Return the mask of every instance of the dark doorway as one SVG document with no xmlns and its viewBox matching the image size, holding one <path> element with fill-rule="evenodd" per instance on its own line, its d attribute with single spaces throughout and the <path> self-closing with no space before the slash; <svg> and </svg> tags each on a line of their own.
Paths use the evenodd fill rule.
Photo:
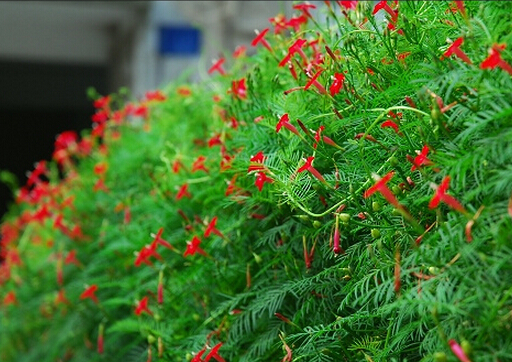
<svg viewBox="0 0 512 362">
<path fill-rule="evenodd" d="M 0 61 L 0 170 L 8 170 L 16 175 L 21 186 L 27 181 L 26 172 L 32 170 L 36 161 L 51 159 L 55 136 L 65 130 L 74 130 L 78 131 L 91 126 L 91 117 L 94 111 L 91 101 L 87 99 L 86 91 L 91 85 L 102 94 L 107 92 L 107 67 L 99 65 L 48 64 Z M 7 205 L 13 201 L 12 195 L 6 185 L 0 183 L 0 220 L 7 209 Z"/>
</svg>

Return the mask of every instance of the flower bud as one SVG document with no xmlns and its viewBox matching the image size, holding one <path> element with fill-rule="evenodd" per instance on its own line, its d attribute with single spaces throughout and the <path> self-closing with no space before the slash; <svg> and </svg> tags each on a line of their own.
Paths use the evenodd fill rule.
<svg viewBox="0 0 512 362">
<path fill-rule="evenodd" d="M 347 224 L 350 219 L 350 214 L 346 213 L 342 213 L 338 214 L 339 219 L 345 224 Z"/>
<path fill-rule="evenodd" d="M 320 221 L 316 220 L 314 221 L 313 222 L 313 227 L 318 229 L 319 228 L 323 225 L 322 224 Z"/>
<path fill-rule="evenodd" d="M 371 229 L 371 236 L 374 238 L 379 238 L 381 234 L 380 231 L 381 230 L 375 229 Z"/>
<path fill-rule="evenodd" d="M 377 212 L 381 210 L 382 208 L 382 206 L 380 202 L 376 201 L 372 202 L 372 210 L 375 212 Z"/>
<path fill-rule="evenodd" d="M 157 340 L 153 335 L 149 334 L 147 337 L 147 340 L 150 345 L 154 344 L 156 341 Z"/>
<path fill-rule="evenodd" d="M 447 361 L 447 357 L 445 353 L 443 352 L 435 352 L 433 356 L 435 362 L 445 362 Z"/>
<path fill-rule="evenodd" d="M 470 355 L 472 351 L 472 347 L 469 341 L 465 340 L 463 340 L 462 339 L 461 344 L 462 349 L 467 356 L 469 356 Z"/>
</svg>

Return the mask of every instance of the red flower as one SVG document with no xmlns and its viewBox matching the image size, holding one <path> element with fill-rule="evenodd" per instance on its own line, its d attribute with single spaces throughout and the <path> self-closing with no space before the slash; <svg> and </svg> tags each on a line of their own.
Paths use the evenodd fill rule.
<svg viewBox="0 0 512 362">
<path fill-rule="evenodd" d="M 375 6 L 372 14 L 374 15 L 383 8 L 391 17 L 391 19 L 392 23 L 396 23 L 398 16 L 398 11 L 393 10 L 389 5 L 388 5 L 386 0 L 383 0 L 378 3 Z"/>
<path fill-rule="evenodd" d="M 424 165 L 426 166 L 433 165 L 433 162 L 428 159 L 427 156 L 429 150 L 427 145 L 424 145 L 420 154 L 419 154 L 413 159 L 409 155 L 407 158 L 409 161 L 413 163 L 413 166 L 411 167 L 411 171 L 413 171 Z"/>
<path fill-rule="evenodd" d="M 217 220 L 217 216 L 214 216 L 209 224 L 206 229 L 204 233 L 204 237 L 208 237 L 213 233 L 217 235 L 222 238 L 224 238 L 224 235 L 215 227 Z"/>
<path fill-rule="evenodd" d="M 343 7 L 347 10 L 351 10 L 356 9 L 357 5 L 357 1 L 337 1 L 338 4 Z"/>
<path fill-rule="evenodd" d="M 95 294 L 94 294 L 97 290 L 97 285 L 94 284 L 88 288 L 80 295 L 80 299 L 84 299 L 89 298 L 95 302 L 97 305 L 98 301 L 98 300 Z"/>
<path fill-rule="evenodd" d="M 163 94 L 161 90 L 157 90 L 153 91 L 150 91 L 146 92 L 145 96 L 147 101 L 162 101 L 166 100 L 166 96 Z"/>
<path fill-rule="evenodd" d="M 199 170 L 202 170 L 207 173 L 210 171 L 204 166 L 204 162 L 206 159 L 207 158 L 203 156 L 199 156 L 194 162 L 192 166 L 192 172 L 195 172 Z"/>
<path fill-rule="evenodd" d="M 454 41 L 450 46 L 443 54 L 446 57 L 450 57 L 448 56 L 454 55 L 456 56 L 465 62 L 469 64 L 473 64 L 469 58 L 460 48 L 463 42 L 463 37 L 460 37 Z"/>
<path fill-rule="evenodd" d="M 105 96 L 95 100 L 93 103 L 94 108 L 99 109 L 107 108 L 110 102 L 111 98 L 110 96 Z"/>
<path fill-rule="evenodd" d="M 469 358 L 466 355 L 462 348 L 455 340 L 451 339 L 448 342 L 450 348 L 456 357 L 462 362 L 471 362 Z"/>
<path fill-rule="evenodd" d="M 99 329 L 97 343 L 97 349 L 99 354 L 102 354 L 104 351 L 104 325 L 102 324 L 100 324 Z"/>
<path fill-rule="evenodd" d="M 148 307 L 148 297 L 146 296 L 140 300 L 137 305 L 135 309 L 135 314 L 137 315 L 141 315 L 143 311 L 144 312 L 145 312 L 152 316 L 153 314 L 149 308 Z"/>
<path fill-rule="evenodd" d="M 176 196 L 176 200 L 180 200 L 181 198 L 186 197 L 191 198 L 192 195 L 188 192 L 188 185 L 189 184 L 185 183 L 180 188 Z"/>
<path fill-rule="evenodd" d="M 54 301 L 55 305 L 61 304 L 69 304 L 69 300 L 66 298 L 64 289 L 60 289 Z"/>
<path fill-rule="evenodd" d="M 320 142 L 321 132 L 325 129 L 325 125 L 324 127 L 323 125 L 319 127 L 319 128 L 316 132 L 314 138 L 316 142 L 315 143 L 313 146 L 316 150 L 318 143 Z"/>
<path fill-rule="evenodd" d="M 307 158 L 306 163 L 297 170 L 298 173 L 302 172 L 307 170 L 308 171 L 319 180 L 324 183 L 326 182 L 322 175 L 312 166 L 312 163 L 315 157 L 311 156 Z"/>
<path fill-rule="evenodd" d="M 381 124 L 381 128 L 391 127 L 396 132 L 394 133 L 400 134 L 399 130 L 399 126 L 393 121 L 391 120 L 387 120 Z"/>
<path fill-rule="evenodd" d="M 16 296 L 14 291 L 9 291 L 5 296 L 3 300 L 3 305 L 6 306 L 12 304 L 16 304 L 17 301 Z"/>
<path fill-rule="evenodd" d="M 152 256 L 160 260 L 164 260 L 163 259 L 156 251 L 156 243 L 152 243 L 151 245 L 147 245 L 143 246 L 141 250 L 137 253 L 136 252 L 135 266 L 138 267 L 143 263 L 149 265 L 153 265 L 149 259 Z"/>
<path fill-rule="evenodd" d="M 255 47 L 259 43 L 260 43 L 271 52 L 273 51 L 270 45 L 265 38 L 266 33 L 269 31 L 269 28 L 267 28 L 260 32 L 257 30 L 255 30 L 255 31 L 257 35 L 252 41 L 251 44 L 251 46 Z"/>
<path fill-rule="evenodd" d="M 74 264 L 78 266 L 80 266 L 80 262 L 76 259 L 76 250 L 72 249 L 74 250 L 69 251 L 66 257 L 65 258 L 64 262 L 66 265 L 69 264 Z"/>
<path fill-rule="evenodd" d="M 512 76 L 512 66 L 506 62 L 501 58 L 501 51 L 505 48 L 505 44 L 494 44 L 489 50 L 489 55 L 480 65 L 480 69 L 493 69 L 497 67 L 501 68 L 507 72 Z"/>
<path fill-rule="evenodd" d="M 325 87 L 318 82 L 317 79 L 319 76 L 323 71 L 323 69 L 321 69 L 312 77 L 311 78 L 306 85 L 305 84 L 304 90 L 306 90 L 312 85 L 314 85 L 318 90 L 321 94 L 327 94 Z"/>
<path fill-rule="evenodd" d="M 303 51 L 302 52 L 302 48 L 307 42 L 307 40 L 299 38 L 292 44 L 289 48 L 288 54 L 283 58 L 279 64 L 279 67 L 281 67 L 291 60 L 291 58 L 295 53 L 299 53 L 303 59 L 306 64 L 308 62 L 307 57 Z"/>
<path fill-rule="evenodd" d="M 298 4 L 293 6 L 293 10 L 294 9 L 302 11 L 303 15 L 307 17 L 311 18 L 311 14 L 309 13 L 309 9 L 316 9 L 316 6 L 312 4 L 306 3 L 302 3 L 304 4 Z"/>
<path fill-rule="evenodd" d="M 263 187 L 265 183 L 272 183 L 274 182 L 272 178 L 268 177 L 264 172 L 258 172 L 256 176 L 255 184 L 259 191 L 261 192 Z"/>
<path fill-rule="evenodd" d="M 110 111 L 107 109 L 102 109 L 104 110 L 97 111 L 92 117 L 92 122 L 97 123 L 102 123 L 106 122 L 109 118 L 110 114 Z"/>
<path fill-rule="evenodd" d="M 99 162 L 101 163 L 97 163 L 94 167 L 93 170 L 96 175 L 101 175 L 105 173 L 108 168 L 108 164 L 105 162 Z"/>
<path fill-rule="evenodd" d="M 49 212 L 48 207 L 45 203 L 43 206 L 41 206 L 37 211 L 36 210 L 32 216 L 32 220 L 39 222 L 41 224 L 43 224 L 45 219 L 52 216 L 53 215 Z"/>
<path fill-rule="evenodd" d="M 200 245 L 202 241 L 196 236 L 194 236 L 192 240 L 189 242 L 187 242 L 187 247 L 183 255 L 185 257 L 188 255 L 193 255 L 196 253 L 198 253 L 204 256 L 207 256 L 206 252 L 198 245 Z"/>
<path fill-rule="evenodd" d="M 154 238 L 152 242 L 152 245 L 155 245 L 154 247 L 156 250 L 156 245 L 162 245 L 163 246 L 169 249 L 173 250 L 175 249 L 168 241 L 164 240 L 161 236 L 163 232 L 163 227 L 160 227 L 156 235 L 154 234 L 150 234 L 150 236 Z"/>
<path fill-rule="evenodd" d="M 381 178 L 377 175 L 374 175 L 374 179 L 376 179 L 376 183 L 374 185 L 364 192 L 364 198 L 367 198 L 376 192 L 380 192 L 385 199 L 392 205 L 400 209 L 401 206 L 395 196 L 390 189 L 386 185 L 394 175 L 393 170 Z"/>
<path fill-rule="evenodd" d="M 428 206 L 431 209 L 436 208 L 439 204 L 442 201 L 455 210 L 465 214 L 466 212 L 465 208 L 452 196 L 445 193 L 448 189 L 450 181 L 450 177 L 446 176 L 443 180 L 441 184 L 436 188 L 436 191 Z"/>
<path fill-rule="evenodd" d="M 230 90 L 228 90 L 228 93 L 231 93 L 235 99 L 237 98 L 243 100 L 247 98 L 247 89 L 245 83 L 245 78 L 241 78 L 243 79 L 232 81 L 232 86 Z"/>
<path fill-rule="evenodd" d="M 93 191 L 96 192 L 100 190 L 101 190 L 107 193 L 110 191 L 106 185 L 105 186 L 103 178 L 99 178 L 93 187 Z"/>
<path fill-rule="evenodd" d="M 237 46 L 232 54 L 233 58 L 238 58 L 244 56 L 246 52 L 246 47 L 242 45 L 243 46 Z"/>
<path fill-rule="evenodd" d="M 30 174 L 27 181 L 26 185 L 29 187 L 33 185 L 42 181 L 39 178 L 40 176 L 48 174 L 48 170 L 46 166 L 46 162 L 47 161 L 43 160 L 41 161 L 40 161 L 35 165 L 35 169 Z"/>
<path fill-rule="evenodd" d="M 344 81 L 345 81 L 345 77 L 343 73 L 335 73 L 334 76 L 334 80 L 330 88 L 329 89 L 331 96 L 338 94 L 343 87 Z"/>
<path fill-rule="evenodd" d="M 219 362 L 226 362 L 224 358 L 223 358 L 218 354 L 218 350 L 219 350 L 223 343 L 219 343 L 213 347 L 210 351 L 205 358 L 205 362 L 207 362 L 212 358 L 213 358 Z"/>
<path fill-rule="evenodd" d="M 289 117 L 287 113 L 285 113 L 280 119 L 276 126 L 276 133 L 278 133 L 283 126 L 289 130 L 293 133 L 299 136 L 301 135 L 299 133 L 295 126 L 291 125 L 289 122 Z"/>
<path fill-rule="evenodd" d="M 258 153 L 250 158 L 250 164 L 248 168 L 247 173 L 254 171 L 264 170 L 263 161 L 264 163 L 265 157 L 262 151 L 259 151 Z"/>
<path fill-rule="evenodd" d="M 226 73 L 222 66 L 222 65 L 225 61 L 225 58 L 220 58 L 220 59 L 216 61 L 208 71 L 208 74 L 212 74 L 213 72 L 218 71 L 221 75 L 225 75 Z"/>
</svg>

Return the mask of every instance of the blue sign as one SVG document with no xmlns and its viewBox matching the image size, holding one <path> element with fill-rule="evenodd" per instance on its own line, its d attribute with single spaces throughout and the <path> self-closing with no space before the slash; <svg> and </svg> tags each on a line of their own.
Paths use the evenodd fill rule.
<svg viewBox="0 0 512 362">
<path fill-rule="evenodd" d="M 201 42 L 201 34 L 199 30 L 195 28 L 187 26 L 161 26 L 159 29 L 159 53 L 163 55 L 180 56 L 194 56 L 200 54 Z"/>
</svg>

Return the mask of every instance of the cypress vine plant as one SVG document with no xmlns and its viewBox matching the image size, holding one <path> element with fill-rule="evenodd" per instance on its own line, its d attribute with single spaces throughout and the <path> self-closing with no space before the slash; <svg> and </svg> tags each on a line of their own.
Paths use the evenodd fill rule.
<svg viewBox="0 0 512 362">
<path fill-rule="evenodd" d="M 291 19 L 278 14 L 251 42 L 257 53 L 248 57 L 242 48 L 214 62 L 207 79 L 196 84 L 176 82 L 134 101 L 124 91 L 106 96 L 92 94 L 97 112 L 92 116 L 93 128 L 79 135 L 66 131 L 57 136 L 52 161 L 40 161 L 16 194 L 16 200 L 1 225 L 0 307 L 0 360 L 10 361 L 512 361 L 512 254 L 510 233 L 512 229 L 512 104 L 511 7 L 508 2 L 336 1 L 317 9 L 310 3 L 296 3 Z"/>
</svg>

